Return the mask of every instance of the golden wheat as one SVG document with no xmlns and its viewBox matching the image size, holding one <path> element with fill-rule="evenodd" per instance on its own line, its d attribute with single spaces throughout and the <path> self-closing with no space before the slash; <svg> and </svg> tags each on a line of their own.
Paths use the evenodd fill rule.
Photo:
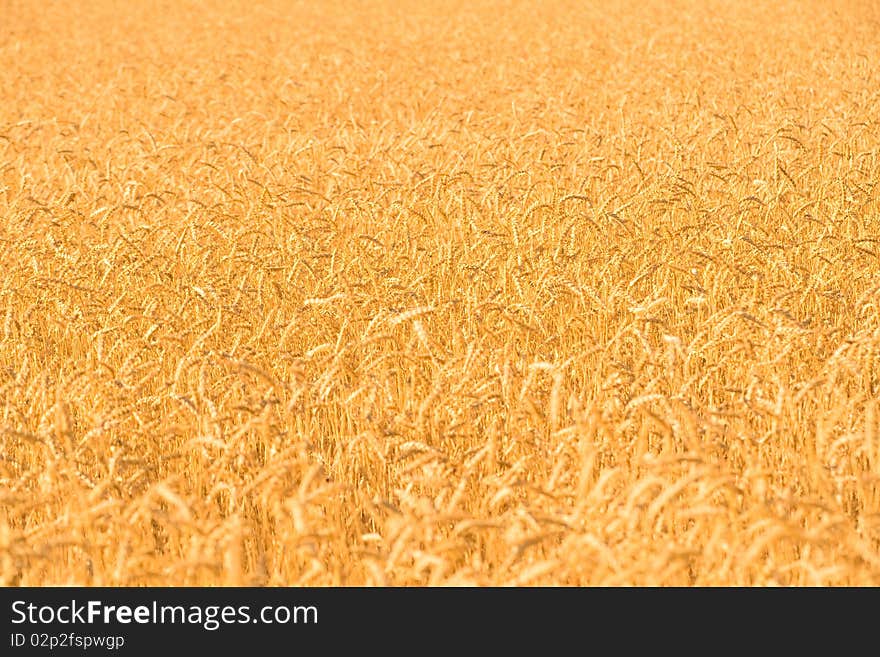
<svg viewBox="0 0 880 657">
<path fill-rule="evenodd" d="M 202 1 L 42 5 L 0 2 L 0 400 L 0 582 L 4 585 L 404 585 L 429 584 L 844 585 L 880 583 L 880 68 L 880 13 L 875 2 L 776 2 L 754 6 L 725 0 L 603 3 Z"/>
</svg>

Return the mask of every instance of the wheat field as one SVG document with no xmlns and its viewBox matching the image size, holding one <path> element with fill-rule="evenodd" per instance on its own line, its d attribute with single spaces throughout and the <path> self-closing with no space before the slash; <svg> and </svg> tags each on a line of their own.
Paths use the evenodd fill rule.
<svg viewBox="0 0 880 657">
<path fill-rule="evenodd" d="M 880 573 L 880 6 L 870 1 L 547 2 L 366 0 L 362 2 L 178 1 L 0 2 L 0 585 L 878 585 Z"/>
</svg>

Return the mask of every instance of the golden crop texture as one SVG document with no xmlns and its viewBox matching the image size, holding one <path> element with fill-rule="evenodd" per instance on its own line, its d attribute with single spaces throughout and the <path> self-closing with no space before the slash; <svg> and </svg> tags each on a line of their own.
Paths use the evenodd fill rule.
<svg viewBox="0 0 880 657">
<path fill-rule="evenodd" d="M 43 3 L 0 1 L 0 585 L 878 585 L 880 571 L 880 7 L 870 1 L 541 2 L 453 1 L 284 2 L 267 0 Z"/>
</svg>

